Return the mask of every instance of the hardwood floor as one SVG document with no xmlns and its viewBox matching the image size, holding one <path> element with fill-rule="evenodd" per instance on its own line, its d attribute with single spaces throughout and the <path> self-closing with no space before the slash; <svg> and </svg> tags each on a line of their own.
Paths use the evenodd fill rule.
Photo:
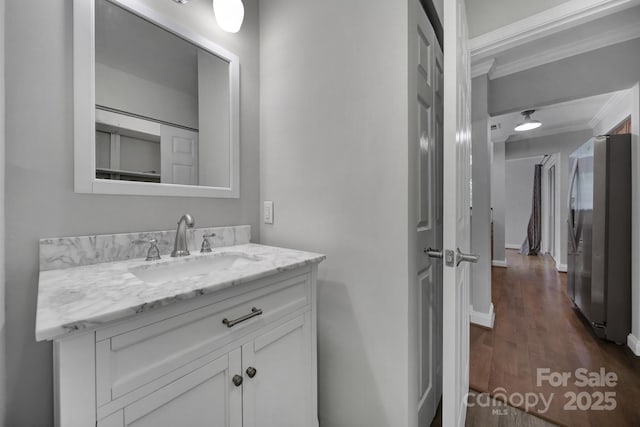
<svg viewBox="0 0 640 427">
<path fill-rule="evenodd" d="M 596 338 L 575 309 L 566 292 L 566 275 L 557 272 L 551 257 L 522 256 L 515 251 L 507 251 L 508 268 L 493 267 L 492 296 L 496 317 L 493 331 L 471 325 L 470 387 L 475 390 L 490 393 L 498 398 L 512 397 L 511 403 L 534 414 L 559 424 L 584 427 L 617 426 L 640 426 L 640 358 L 636 358 L 625 345 L 621 346 Z M 575 370 L 584 367 L 590 372 L 599 372 L 602 368 L 617 375 L 617 385 L 612 387 L 578 386 Z M 553 387 L 546 381 L 537 385 L 538 368 L 548 368 L 550 372 L 571 373 L 565 385 Z M 583 409 L 595 406 L 613 406 L 612 402 L 601 402 L 604 392 L 614 393 L 615 410 Z M 564 406 L 570 403 L 570 397 L 564 393 L 581 393 L 574 411 Z M 521 401 L 515 393 L 529 397 L 529 405 Z M 541 396 L 551 401 L 546 411 Z M 534 395 L 539 399 L 534 406 Z"/>
</svg>

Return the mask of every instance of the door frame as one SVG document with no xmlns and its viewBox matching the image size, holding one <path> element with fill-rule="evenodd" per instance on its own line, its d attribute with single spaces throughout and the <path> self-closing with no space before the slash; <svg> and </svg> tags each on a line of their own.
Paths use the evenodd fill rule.
<svg viewBox="0 0 640 427">
<path fill-rule="evenodd" d="M 560 180 L 559 161 L 560 153 L 552 153 L 546 162 L 543 166 L 542 177 L 542 232 L 542 252 L 550 254 L 556 263 L 559 263 L 560 245 L 560 235 L 561 215 L 560 202 Z M 549 225 L 549 208 L 548 204 L 550 187 L 549 186 L 549 170 L 555 166 L 554 187 L 554 223 Z M 552 229 L 554 233 L 553 248 L 550 247 L 550 238 Z"/>
</svg>

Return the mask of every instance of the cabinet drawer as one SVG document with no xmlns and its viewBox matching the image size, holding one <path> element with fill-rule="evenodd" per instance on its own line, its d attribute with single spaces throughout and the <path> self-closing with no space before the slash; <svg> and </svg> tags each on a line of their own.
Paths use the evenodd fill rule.
<svg viewBox="0 0 640 427">
<path fill-rule="evenodd" d="M 126 332 L 96 342 L 96 361 L 97 375 L 96 382 L 98 407 L 126 394 L 177 369 L 194 360 L 214 351 L 218 348 L 287 314 L 304 307 L 310 303 L 310 276 L 306 274 L 265 286 L 250 292 Z M 251 310 L 262 310 L 261 315 Z M 233 324 L 234 319 L 241 321 Z M 223 323 L 224 318 L 230 322 Z"/>
</svg>

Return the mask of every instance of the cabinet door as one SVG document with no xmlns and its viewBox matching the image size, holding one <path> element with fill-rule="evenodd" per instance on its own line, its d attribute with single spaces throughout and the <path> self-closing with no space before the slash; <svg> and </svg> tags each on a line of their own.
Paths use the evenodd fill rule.
<svg viewBox="0 0 640 427">
<path fill-rule="evenodd" d="M 232 381 L 232 377 L 237 374 L 241 374 L 241 349 L 238 348 L 200 368 L 169 384 L 124 408 L 122 425 L 129 427 L 173 427 L 177 426 L 186 427 L 242 427 L 242 387 L 236 387 Z"/>
<path fill-rule="evenodd" d="M 313 371 L 311 344 L 311 313 L 307 312 L 299 317 L 269 331 L 249 343 L 244 345 L 242 349 L 243 374 L 245 378 L 243 402 L 243 427 L 308 427 L 317 423 L 316 414 L 311 413 L 311 400 L 314 394 L 311 392 Z M 255 375 L 250 378 L 250 368 L 256 369 Z"/>
</svg>

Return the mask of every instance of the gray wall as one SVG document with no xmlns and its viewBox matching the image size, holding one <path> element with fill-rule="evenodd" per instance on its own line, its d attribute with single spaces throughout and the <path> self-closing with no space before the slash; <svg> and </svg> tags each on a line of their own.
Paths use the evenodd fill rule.
<svg viewBox="0 0 640 427">
<path fill-rule="evenodd" d="M 0 425 L 4 425 L 6 398 L 6 370 L 5 357 L 6 353 L 5 344 L 5 264 L 4 260 L 5 242 L 5 39 L 4 35 L 5 31 L 5 0 L 0 0 Z"/>
<path fill-rule="evenodd" d="M 261 90 L 261 199 L 274 201 L 274 225 L 261 225 L 262 243 L 305 249 L 328 254 L 328 259 L 319 266 L 318 293 L 319 416 L 322 427 L 366 426 L 379 427 L 412 425 L 409 416 L 416 416 L 416 402 L 407 397 L 414 389 L 408 386 L 408 322 L 408 165 L 407 2 L 384 2 L 329 0 L 319 2 L 280 0 L 270 0 L 260 4 Z"/>
<path fill-rule="evenodd" d="M 518 1 L 516 6 L 513 0 L 466 0 L 467 14 L 469 22 L 469 36 L 472 38 L 485 33 L 499 28 L 521 19 L 527 18 L 531 15 L 566 2 L 567 0 L 554 0 Z"/>
<path fill-rule="evenodd" d="M 506 262 L 505 253 L 505 185 L 505 142 L 493 143 L 492 174 L 491 180 L 492 184 L 491 195 L 491 203 L 493 211 L 493 260 L 501 262 Z"/>
<path fill-rule="evenodd" d="M 52 426 L 53 414 L 51 343 L 35 343 L 34 330 L 38 273 L 38 239 L 45 237 L 171 229 L 184 211 L 193 213 L 198 226 L 249 224 L 253 225 L 253 241 L 259 240 L 259 72 L 257 0 L 245 0 L 246 13 L 244 26 L 238 34 L 230 35 L 218 29 L 213 18 L 211 2 L 192 2 L 183 7 L 173 2 L 144 1 L 180 20 L 186 25 L 239 55 L 241 62 L 241 181 L 240 200 L 185 198 L 90 195 L 73 193 L 72 21 L 72 2 L 67 0 L 24 0 L 7 2 L 6 42 L 7 151 L 6 207 L 7 238 L 12 250 L 7 253 L 6 326 L 7 370 L 7 426 Z"/>
<path fill-rule="evenodd" d="M 490 149 L 488 115 L 487 109 L 488 83 L 487 74 L 473 79 L 472 84 L 472 146 L 473 166 L 472 171 L 473 193 L 473 206 L 471 222 L 471 242 L 472 252 L 481 256 L 477 264 L 472 264 L 471 275 L 471 304 L 475 312 L 489 313 L 491 301 L 491 242 L 490 238 L 491 204 L 491 156 Z"/>
<path fill-rule="evenodd" d="M 230 98 L 228 89 L 229 81 L 229 68 L 228 63 L 206 52 L 198 50 L 198 112 L 199 136 L 198 159 L 199 185 L 226 187 L 230 186 L 230 165 L 228 160 L 230 156 L 230 146 L 228 142 L 231 134 L 229 103 Z"/>
<path fill-rule="evenodd" d="M 558 263 L 566 267 L 567 259 L 567 229 L 566 225 L 567 211 L 566 201 L 567 197 L 569 173 L 569 154 L 592 137 L 592 130 L 584 130 L 582 131 L 569 132 L 548 136 L 521 140 L 517 141 L 507 142 L 505 151 L 506 155 L 506 159 L 516 159 L 555 153 L 559 153 L 556 176 L 560 184 L 560 196 L 559 200 L 560 212 L 560 254 Z M 531 172 L 531 181 L 533 176 L 533 172 Z M 507 180 L 507 186 L 509 186 L 509 181 Z"/>
<path fill-rule="evenodd" d="M 505 209 L 505 243 L 507 247 L 516 246 L 520 246 L 524 240 L 527 234 L 527 227 L 531 211 L 534 165 L 540 162 L 542 156 L 523 159 L 507 160 L 505 170 L 506 186 Z"/>
<path fill-rule="evenodd" d="M 197 96 L 148 80 L 116 68 L 96 62 L 96 104 L 179 125 L 198 129 L 198 100 Z"/>
<path fill-rule="evenodd" d="M 574 56 L 490 81 L 489 111 L 491 116 L 516 111 L 521 111 L 534 106 L 544 106 L 566 101 L 630 88 L 638 81 L 640 74 L 640 38 L 632 40 Z"/>
</svg>

